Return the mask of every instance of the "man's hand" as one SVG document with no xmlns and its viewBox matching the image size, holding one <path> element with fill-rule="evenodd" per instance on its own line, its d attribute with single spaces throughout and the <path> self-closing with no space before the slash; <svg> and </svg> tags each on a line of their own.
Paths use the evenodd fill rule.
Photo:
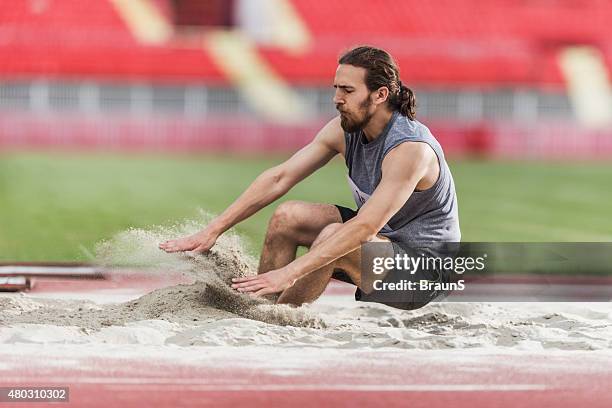
<svg viewBox="0 0 612 408">
<path fill-rule="evenodd" d="M 204 229 L 196 234 L 178 239 L 169 240 L 159 244 L 159 248 L 169 253 L 186 251 L 205 252 L 212 248 L 218 238 L 217 234 Z"/>
<path fill-rule="evenodd" d="M 240 278 L 233 278 L 231 287 L 242 293 L 252 294 L 258 296 L 281 292 L 290 287 L 295 283 L 296 279 L 292 277 L 292 275 L 287 267 L 274 270 L 258 275 Z"/>
</svg>

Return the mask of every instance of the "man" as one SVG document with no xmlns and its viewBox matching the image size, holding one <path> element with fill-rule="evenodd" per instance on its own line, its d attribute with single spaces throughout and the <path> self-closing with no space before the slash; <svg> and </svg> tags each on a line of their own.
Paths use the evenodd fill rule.
<svg viewBox="0 0 612 408">
<path fill-rule="evenodd" d="M 314 301 L 324 290 L 333 275 L 358 286 L 356 297 L 359 301 L 364 284 L 360 271 L 362 244 L 372 242 L 406 242 L 417 241 L 458 242 L 460 238 L 457 203 L 453 180 L 440 146 L 427 128 L 415 120 L 415 97 L 411 90 L 401 83 L 397 66 L 388 52 L 373 47 L 364 46 L 351 49 L 340 58 L 334 81 L 334 102 L 340 115 L 327 123 L 311 142 L 285 162 L 262 173 L 233 204 L 196 235 L 161 243 L 160 248 L 168 252 L 209 250 L 222 233 L 287 193 L 293 186 L 324 165 L 339 153 L 344 156 L 349 170 L 349 181 L 359 212 L 339 206 L 293 201 L 281 203 L 270 220 L 256 276 L 234 279 L 233 288 L 244 293 L 259 295 L 281 293 L 276 302 L 298 305 Z M 297 246 L 306 246 L 310 248 L 308 253 L 296 259 Z M 392 304 L 398 308 L 415 309 L 415 304 Z"/>
</svg>

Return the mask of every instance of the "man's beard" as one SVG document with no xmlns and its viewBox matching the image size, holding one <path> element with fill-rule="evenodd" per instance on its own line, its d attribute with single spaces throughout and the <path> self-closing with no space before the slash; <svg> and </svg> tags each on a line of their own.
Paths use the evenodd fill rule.
<svg viewBox="0 0 612 408">
<path fill-rule="evenodd" d="M 341 126 L 344 131 L 348 133 L 355 133 L 362 130 L 367 126 L 373 115 L 367 111 L 371 104 L 369 97 L 359 104 L 359 113 L 363 112 L 363 116 L 361 120 L 357 121 L 351 119 L 345 114 L 341 113 Z"/>
</svg>

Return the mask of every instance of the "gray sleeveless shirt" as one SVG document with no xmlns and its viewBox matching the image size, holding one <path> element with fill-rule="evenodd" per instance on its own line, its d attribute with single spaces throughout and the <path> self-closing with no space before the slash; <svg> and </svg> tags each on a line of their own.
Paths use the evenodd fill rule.
<svg viewBox="0 0 612 408">
<path fill-rule="evenodd" d="M 393 241 L 404 242 L 459 242 L 461 237 L 458 216 L 458 206 L 454 182 L 440 145 L 426 126 L 417 121 L 413 121 L 395 111 L 391 119 L 379 137 L 368 144 L 363 132 L 345 133 L 346 150 L 345 157 L 349 172 L 348 179 L 357 207 L 360 208 L 375 190 L 382 178 L 382 163 L 387 153 L 403 142 L 420 142 L 428 144 L 437 156 L 440 170 L 438 179 L 432 187 L 423 191 L 414 191 L 410 197 L 398 212 L 393 216 L 379 233 Z M 406 156 L 407 161 L 412 159 Z"/>
</svg>

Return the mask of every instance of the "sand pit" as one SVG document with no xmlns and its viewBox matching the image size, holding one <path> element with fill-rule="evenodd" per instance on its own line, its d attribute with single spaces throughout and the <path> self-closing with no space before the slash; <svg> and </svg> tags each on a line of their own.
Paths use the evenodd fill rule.
<svg viewBox="0 0 612 408">
<path fill-rule="evenodd" d="M 0 307 L 5 311 L 0 317 L 0 324 L 42 324 L 60 326 L 75 326 L 86 330 L 112 326 L 120 326 L 132 322 L 156 319 L 182 324 L 215 321 L 221 319 L 242 317 L 281 326 L 322 327 L 322 320 L 305 308 L 297 308 L 284 305 L 275 305 L 268 299 L 256 298 L 236 292 L 229 287 L 232 278 L 256 273 L 255 261 L 244 250 L 239 236 L 231 233 L 223 236 L 212 251 L 203 255 L 179 254 L 166 254 L 157 248 L 157 244 L 168 237 L 189 233 L 197 228 L 194 222 L 170 229 L 143 230 L 132 229 L 119 234 L 109 241 L 101 243 L 97 249 L 97 264 L 111 270 L 117 266 L 145 268 L 147 274 L 162 276 L 178 272 L 193 283 L 172 286 L 156 290 L 135 300 L 120 304 L 100 305 L 90 302 L 45 300 L 41 301 L 28 297 L 3 299 Z"/>
<path fill-rule="evenodd" d="M 255 273 L 255 262 L 244 250 L 240 238 L 233 234 L 224 235 L 208 255 L 165 254 L 157 248 L 157 243 L 167 238 L 193 231 L 202 221 L 167 229 L 129 230 L 100 245 L 96 262 L 104 266 L 146 267 L 149 273 L 163 275 L 170 271 L 182 273 L 191 283 L 165 287 L 128 302 L 104 304 L 78 300 L 39 299 L 33 294 L 18 294 L 0 298 L 0 344 L 32 343 L 81 344 L 140 344 L 182 346 L 225 346 L 332 347 L 356 349 L 381 348 L 412 349 L 486 349 L 495 348 L 529 350 L 559 349 L 566 350 L 612 349 L 612 304 L 606 303 L 435 303 L 415 311 L 403 311 L 376 304 L 360 304 L 349 298 L 331 301 L 324 299 L 307 306 L 295 308 L 237 293 L 227 286 L 231 278 Z"/>
</svg>

